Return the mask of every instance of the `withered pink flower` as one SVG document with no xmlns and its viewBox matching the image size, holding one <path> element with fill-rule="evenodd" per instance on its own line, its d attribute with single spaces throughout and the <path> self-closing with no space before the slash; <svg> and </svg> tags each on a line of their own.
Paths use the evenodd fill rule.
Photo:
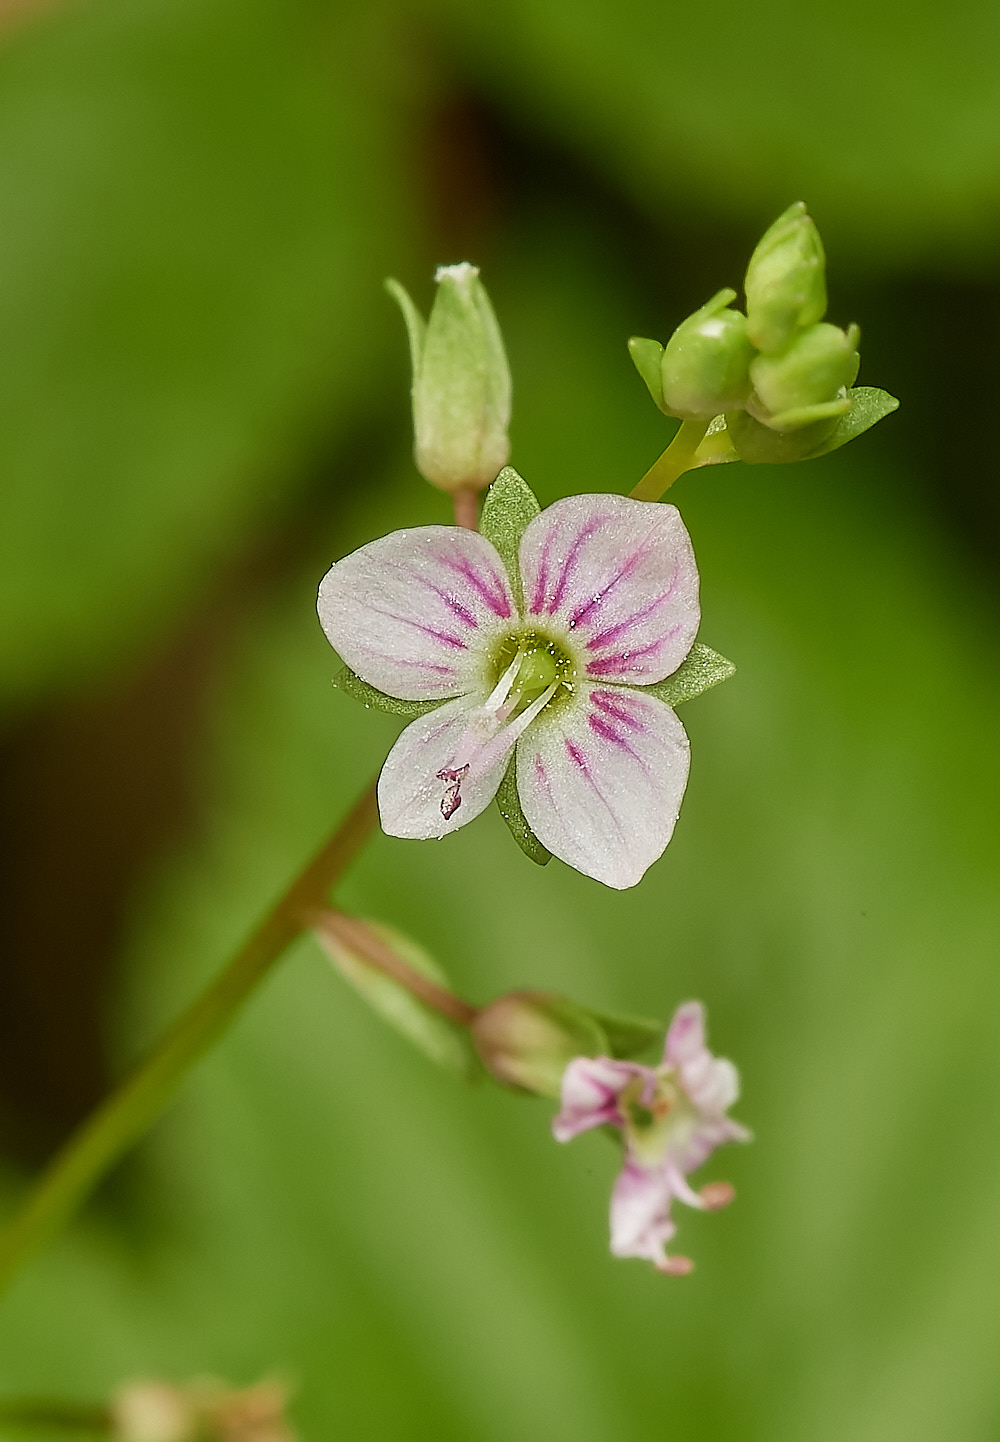
<svg viewBox="0 0 1000 1442">
<path fill-rule="evenodd" d="M 657 1068 L 605 1057 L 575 1059 L 567 1066 L 562 1082 L 562 1108 L 552 1125 L 556 1139 L 564 1142 L 593 1127 L 609 1124 L 623 1131 L 624 1165 L 613 1190 L 610 1215 L 611 1251 L 616 1256 L 648 1259 L 663 1273 L 678 1275 L 690 1271 L 693 1265 L 687 1257 L 666 1254 L 665 1248 L 677 1230 L 669 1211 L 675 1198 L 701 1210 L 715 1210 L 731 1202 L 734 1190 L 726 1183 L 716 1182 L 695 1191 L 686 1179 L 725 1141 L 749 1141 L 751 1133 L 725 1114 L 739 1096 L 739 1075 L 730 1060 L 713 1056 L 706 1046 L 704 1008 L 693 1000 L 678 1008 L 667 1033 L 663 1061 Z"/>
<path fill-rule="evenodd" d="M 518 797 L 527 823 L 542 844 L 566 863 L 616 889 L 634 886 L 670 840 L 687 780 L 689 753 L 686 735 L 674 709 L 644 689 L 672 675 L 691 649 L 699 624 L 698 574 L 689 538 L 676 508 L 606 494 L 573 496 L 557 502 L 528 523 L 519 543 L 519 575 L 509 575 L 497 550 L 482 534 L 456 527 L 428 526 L 399 531 L 364 546 L 332 567 L 320 587 L 319 613 L 327 638 L 361 680 L 397 699 L 441 703 L 406 726 L 381 773 L 378 796 L 383 829 L 392 836 L 440 838 L 475 818 L 492 802 L 514 754 Z"/>
</svg>

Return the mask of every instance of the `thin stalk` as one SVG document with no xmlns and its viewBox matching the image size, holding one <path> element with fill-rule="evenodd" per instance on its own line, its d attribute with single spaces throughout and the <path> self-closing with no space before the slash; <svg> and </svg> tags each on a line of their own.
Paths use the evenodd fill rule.
<svg viewBox="0 0 1000 1442">
<path fill-rule="evenodd" d="M 648 501 L 658 501 L 681 474 L 697 465 L 694 455 L 708 428 L 711 418 L 682 421 L 670 444 L 630 493 L 632 498 Z"/>
<path fill-rule="evenodd" d="M 321 936 L 326 935 L 334 942 L 356 953 L 376 969 L 396 982 L 431 1009 L 462 1026 L 470 1026 L 477 1016 L 477 1008 L 419 972 L 401 957 L 365 922 L 332 908 L 321 908 L 309 914 L 309 923 Z"/>
<path fill-rule="evenodd" d="M 309 926 L 308 915 L 322 901 L 374 829 L 377 819 L 376 790 L 373 782 L 329 840 L 214 981 L 175 1022 L 138 1068 L 92 1113 L 49 1164 L 0 1238 L 0 1294 L 20 1266 L 78 1207 L 108 1169 L 142 1136 L 171 1100 L 187 1073 L 226 1029 L 246 999 L 293 940 Z"/>
<path fill-rule="evenodd" d="M 0 1400 L 0 1424 L 18 1429 L 43 1429 L 47 1436 L 54 1432 L 83 1433 L 88 1436 L 109 1434 L 112 1421 L 109 1409 L 99 1404 L 53 1401 L 42 1399 L 15 1399 Z"/>
<path fill-rule="evenodd" d="M 463 487 L 452 492 L 455 522 L 457 526 L 473 530 L 478 530 L 478 492 L 470 487 Z"/>
</svg>

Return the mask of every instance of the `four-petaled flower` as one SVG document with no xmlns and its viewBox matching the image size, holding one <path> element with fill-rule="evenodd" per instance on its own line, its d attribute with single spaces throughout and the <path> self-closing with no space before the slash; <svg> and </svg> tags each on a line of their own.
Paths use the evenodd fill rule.
<svg viewBox="0 0 1000 1442">
<path fill-rule="evenodd" d="M 669 1210 L 674 1197 L 701 1210 L 715 1210 L 731 1202 L 734 1190 L 725 1182 L 710 1183 L 697 1193 L 689 1184 L 686 1176 L 704 1163 L 715 1148 L 727 1141 L 748 1141 L 751 1133 L 725 1114 L 740 1094 L 737 1070 L 730 1061 L 712 1056 L 706 1045 L 703 1006 L 693 1000 L 678 1008 L 667 1033 L 663 1063 L 655 1068 L 605 1057 L 575 1059 L 567 1066 L 562 1082 L 562 1109 L 552 1124 L 555 1138 L 562 1143 L 593 1127 L 611 1123 L 624 1133 L 625 1160 L 613 1191 L 610 1214 L 611 1250 L 615 1256 L 649 1259 L 662 1273 L 680 1275 L 690 1271 L 693 1265 L 687 1257 L 666 1254 L 664 1248 L 677 1232 Z"/>
<path fill-rule="evenodd" d="M 497 549 L 479 532 L 436 525 L 398 531 L 364 546 L 332 567 L 319 589 L 319 615 L 329 642 L 363 681 L 396 699 L 442 703 L 406 727 L 387 758 L 377 789 L 382 827 L 390 835 L 421 839 L 444 836 L 483 812 L 496 794 L 515 749 L 516 789 L 527 824 L 549 852 L 586 874 L 618 889 L 634 886 L 670 840 L 687 779 L 689 756 L 686 733 L 672 708 L 642 689 L 670 677 L 689 653 L 699 625 L 697 569 L 689 538 L 676 508 L 609 495 L 577 495 L 557 502 L 529 522 L 520 540 L 517 571 L 508 573 Z"/>
</svg>

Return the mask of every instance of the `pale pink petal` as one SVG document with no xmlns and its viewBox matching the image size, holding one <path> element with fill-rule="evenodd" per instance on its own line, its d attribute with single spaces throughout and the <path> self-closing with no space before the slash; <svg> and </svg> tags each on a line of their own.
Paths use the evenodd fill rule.
<svg viewBox="0 0 1000 1442">
<path fill-rule="evenodd" d="M 666 1035 L 664 1059 L 668 1065 L 677 1066 L 706 1050 L 706 1034 L 704 1008 L 699 1001 L 689 1001 L 680 1005 L 675 1012 Z"/>
<path fill-rule="evenodd" d="M 613 1060 L 606 1057 L 591 1058 L 579 1057 L 570 1062 L 563 1075 L 561 1093 L 561 1111 L 552 1124 L 553 1133 L 557 1141 L 566 1142 L 585 1130 L 607 1123 L 621 1126 L 623 1121 L 617 1105 L 617 1094 L 634 1076 L 652 1072 L 638 1064 Z"/>
<path fill-rule="evenodd" d="M 747 1142 L 752 1140 L 752 1133 L 731 1118 L 721 1117 L 702 1119 L 672 1146 L 671 1155 L 677 1166 L 684 1174 L 698 1169 L 718 1147 L 729 1142 Z"/>
<path fill-rule="evenodd" d="M 509 629 L 516 612 L 503 562 L 490 542 L 476 532 L 457 527 L 429 526 L 397 531 L 364 546 L 333 566 L 321 583 L 318 601 L 319 618 L 329 641 L 349 667 L 370 684 L 397 698 L 421 700 L 458 696 L 483 684 L 495 639 Z"/>
<path fill-rule="evenodd" d="M 673 710 L 655 698 L 626 688 L 581 685 L 571 702 L 545 710 L 522 739 L 517 749 L 517 786 L 524 814 L 535 835 L 553 854 L 585 874 L 619 890 L 635 885 L 670 842 L 687 779 L 689 758 L 687 735 Z"/>
<path fill-rule="evenodd" d="M 707 1047 L 703 1005 L 696 1001 L 690 1001 L 678 1008 L 667 1033 L 664 1058 L 667 1064 L 676 1068 L 685 1092 L 698 1110 L 706 1115 L 721 1116 L 739 1097 L 739 1077 L 735 1067 L 729 1059 L 715 1057 Z"/>
<path fill-rule="evenodd" d="M 502 730 L 485 746 L 474 736 L 470 743 L 470 725 L 478 714 L 479 697 L 458 697 L 410 723 L 397 739 L 383 767 L 378 784 L 378 802 L 382 829 L 389 835 L 414 839 L 442 838 L 476 817 L 490 804 L 500 784 L 516 738 L 513 728 Z"/>
<path fill-rule="evenodd" d="M 645 1169 L 627 1160 L 613 1188 L 610 1211 L 611 1253 L 619 1257 L 640 1257 L 660 1266 L 665 1262 L 664 1246 L 675 1234 L 676 1228 L 669 1215 L 672 1194 L 665 1168 Z"/>
<path fill-rule="evenodd" d="M 620 683 L 649 684 L 669 676 L 689 653 L 699 625 L 698 574 L 690 540 L 676 507 L 608 494 L 572 496 L 554 503 L 527 526 L 519 548 L 527 616 L 571 639 L 590 677 Z"/>
</svg>

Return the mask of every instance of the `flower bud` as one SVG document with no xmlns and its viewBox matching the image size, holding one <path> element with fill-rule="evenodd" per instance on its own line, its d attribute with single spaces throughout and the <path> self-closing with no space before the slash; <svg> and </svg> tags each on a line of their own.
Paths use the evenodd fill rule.
<svg viewBox="0 0 1000 1442">
<path fill-rule="evenodd" d="M 278 1381 L 264 1381 L 245 1389 L 232 1389 L 223 1384 L 209 1380 L 178 1386 L 151 1379 L 129 1383 L 118 1389 L 110 1408 L 111 1434 L 115 1442 L 295 1442 L 295 1436 L 284 1417 L 288 1391 Z"/>
<path fill-rule="evenodd" d="M 759 242 L 750 260 L 745 280 L 749 339 L 754 346 L 766 353 L 782 349 L 793 337 L 797 329 L 815 324 L 826 312 L 825 254 L 819 234 L 803 203 L 792 205 L 775 221 Z"/>
<path fill-rule="evenodd" d="M 501 333 L 477 267 L 465 262 L 438 268 L 435 278 L 439 289 L 426 324 L 403 287 L 389 280 L 386 287 L 401 306 L 408 329 L 413 370 L 412 397 L 416 464 L 424 478 L 445 491 L 484 489 L 509 460 L 508 430 L 511 406 L 511 379 Z"/>
<path fill-rule="evenodd" d="M 180 1388 L 154 1380 L 145 1380 L 128 1384 L 120 1389 L 112 1405 L 113 1435 L 117 1442 L 191 1442 L 195 1435 L 197 1420 L 195 1408 Z"/>
<path fill-rule="evenodd" d="M 608 1041 L 604 1031 L 592 1016 L 567 998 L 540 992 L 523 991 L 506 994 L 480 1010 L 471 1028 L 474 1042 L 485 1067 L 498 1080 L 507 1085 L 538 1094 L 555 1097 L 560 1095 L 563 1074 L 570 1060 L 581 1055 L 592 1056 L 608 1051 Z"/>
<path fill-rule="evenodd" d="M 728 308 L 736 292 L 726 288 L 678 326 L 665 347 L 661 362 L 663 408 L 684 419 L 711 416 L 743 405 L 750 390 L 748 369 L 755 352 L 747 336 L 747 320 L 741 313 Z"/>
<path fill-rule="evenodd" d="M 749 408 L 756 418 L 777 431 L 793 431 L 822 418 L 844 413 L 848 408 L 845 393 L 857 376 L 860 360 L 857 350 L 860 333 L 855 325 L 846 332 L 828 323 L 818 323 L 801 332 L 784 351 L 776 355 L 758 356 L 750 367 L 750 375 L 760 407 L 751 402 Z"/>
</svg>

